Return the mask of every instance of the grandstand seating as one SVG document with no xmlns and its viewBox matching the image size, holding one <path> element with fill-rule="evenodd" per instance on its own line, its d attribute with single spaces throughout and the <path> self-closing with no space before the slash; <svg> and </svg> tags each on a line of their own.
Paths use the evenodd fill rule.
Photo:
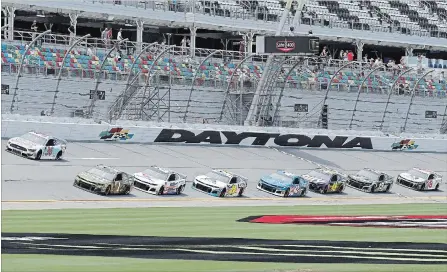
<svg viewBox="0 0 447 272">
<path fill-rule="evenodd" d="M 100 64 L 104 57 L 104 53 L 98 52 L 97 55 L 88 56 L 84 50 L 73 50 L 63 64 L 62 59 L 66 51 L 49 47 L 35 47 L 26 59 L 25 64 L 51 69 L 63 67 L 71 70 L 72 76 L 86 77 L 94 78 L 94 71 L 100 68 Z M 198 68 L 198 83 L 208 80 L 227 82 L 236 67 L 235 63 L 224 63 L 217 61 L 210 60 Z M 179 79 L 191 80 L 195 72 L 195 67 L 190 67 L 180 59 L 172 58 L 162 58 L 154 66 L 155 71 L 162 75 L 170 75 Z M 295 83 L 308 88 L 313 85 L 321 86 L 327 86 L 334 72 L 330 69 L 319 73 L 293 71 L 288 79 L 288 83 Z M 333 81 L 333 85 L 338 85 L 339 89 L 349 90 L 351 86 L 357 87 L 362 81 L 364 74 L 360 71 L 342 71 Z M 417 95 L 426 96 L 446 97 L 447 83 L 439 83 L 437 79 L 428 78 L 420 82 L 419 90 L 424 90 Z M 120 61 L 113 57 L 108 58 L 103 70 L 111 74 L 128 74 L 133 60 L 134 56 L 123 56 Z M 3 43 L 1 49 L 2 64 L 19 64 L 21 58 L 25 51 L 25 45 L 15 45 Z M 365 85 L 372 90 L 380 90 L 380 86 L 388 86 L 395 78 L 392 73 L 377 74 L 366 80 Z M 261 77 L 263 69 L 262 63 L 246 63 L 241 69 L 246 75 L 245 79 L 249 81 L 256 81 Z M 140 57 L 136 62 L 133 73 L 140 70 L 143 74 L 148 73 L 148 69 L 155 59 L 151 54 Z M 412 88 L 417 80 L 417 76 L 410 74 L 399 79 L 399 83 Z M 435 63 L 435 59 L 426 63 Z"/>
<path fill-rule="evenodd" d="M 314 21 L 322 20 L 324 24 L 333 27 L 340 27 L 353 29 L 390 32 L 398 32 L 411 35 L 416 34 L 424 36 L 447 38 L 447 2 L 443 0 L 432 1 L 410 0 L 356 0 L 330 1 L 306 0 L 302 20 L 303 24 L 310 24 Z M 223 0 L 215 1 L 201 0 L 195 2 L 197 11 L 215 16 L 219 16 L 241 18 L 241 17 L 267 21 L 279 21 L 287 0 Z M 174 4 L 170 3 L 170 10 L 181 11 L 191 4 L 189 0 L 179 0 Z M 292 16 L 295 12 L 296 2 L 292 3 Z M 109 4 L 116 3 L 110 0 Z M 122 3 L 128 5 L 130 3 Z"/>
</svg>

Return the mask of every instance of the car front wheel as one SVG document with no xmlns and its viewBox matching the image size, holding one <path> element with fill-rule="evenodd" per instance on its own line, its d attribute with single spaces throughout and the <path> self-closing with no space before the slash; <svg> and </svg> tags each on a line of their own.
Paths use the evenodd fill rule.
<svg viewBox="0 0 447 272">
<path fill-rule="evenodd" d="M 177 188 L 177 194 L 179 195 L 183 192 L 184 188 L 184 185 L 181 185 L 181 186 Z"/>
<path fill-rule="evenodd" d="M 164 191 L 164 186 L 161 186 L 158 192 L 157 191 L 157 195 L 162 195 Z"/>
<path fill-rule="evenodd" d="M 40 150 L 39 150 L 35 158 L 35 160 L 40 160 L 42 155 L 42 151 Z"/>
</svg>

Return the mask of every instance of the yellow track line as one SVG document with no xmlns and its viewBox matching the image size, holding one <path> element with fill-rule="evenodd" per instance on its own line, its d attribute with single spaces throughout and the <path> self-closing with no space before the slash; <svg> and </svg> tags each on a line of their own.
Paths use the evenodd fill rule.
<svg viewBox="0 0 447 272">
<path fill-rule="evenodd" d="M 295 201 L 303 201 L 307 200 L 312 201 L 325 201 L 332 202 L 336 201 L 355 200 L 391 200 L 397 198 L 383 197 L 332 197 L 330 198 L 291 198 L 287 199 L 281 198 L 228 198 L 224 199 L 218 198 L 135 198 L 131 199 L 127 198 L 107 199 L 82 199 L 60 200 L 10 200 L 0 201 L 3 203 L 60 203 L 87 202 L 169 202 L 192 201 L 208 201 L 206 202 L 214 201 L 212 202 L 223 201 L 225 202 L 230 201 L 248 201 L 252 200 L 259 201 L 263 201 L 270 200 L 287 202 L 286 201 L 292 202 Z M 411 197 L 411 199 L 428 200 L 447 200 L 447 196 L 428 196 L 424 197 Z"/>
</svg>

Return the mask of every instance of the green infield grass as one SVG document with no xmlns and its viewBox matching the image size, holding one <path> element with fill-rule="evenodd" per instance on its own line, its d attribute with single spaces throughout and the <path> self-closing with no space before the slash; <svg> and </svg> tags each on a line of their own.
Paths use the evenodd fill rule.
<svg viewBox="0 0 447 272">
<path fill-rule="evenodd" d="M 281 214 L 320 215 L 404 215 L 447 214 L 447 204 L 399 204 L 393 205 L 299 206 L 285 207 L 220 207 L 198 208 L 140 208 L 118 209 L 76 209 L 54 210 L 2 211 L 2 232 L 63 233 L 158 236 L 207 237 L 229 237 L 275 239 L 316 240 L 415 242 L 447 243 L 447 232 L 443 230 L 378 228 L 365 228 L 301 225 L 273 225 L 236 222 L 236 220 L 249 216 Z M 91 257 L 35 255 L 2 255 L 2 271 L 43 271 L 47 272 L 72 271 L 182 271 L 280 271 L 285 268 L 289 271 L 314 272 L 341 271 L 445 271 L 445 267 L 436 265 L 375 265 L 353 264 L 285 264 L 236 262 L 162 260 Z"/>
<path fill-rule="evenodd" d="M 279 263 L 241 262 L 206 261 L 137 259 L 97 257 L 60 256 L 52 255 L 2 255 L 2 271 L 15 272 L 127 272 L 232 272 L 377 272 L 445 272 L 445 266 L 441 265 L 387 265 L 365 264 L 301 264 Z"/>
<path fill-rule="evenodd" d="M 287 207 L 221 207 L 199 208 L 140 208 L 118 209 L 74 209 L 52 210 L 14 211 L 2 211 L 2 232 L 70 233 L 157 236 L 214 237 L 231 237 L 273 239 L 315 240 L 336 240 L 410 242 L 424 242 L 447 243 L 447 235 L 445 230 L 407 229 L 385 228 L 365 228 L 301 225 L 281 225 L 248 223 L 236 222 L 236 220 L 249 216 L 281 214 L 326 215 L 402 215 L 447 214 L 447 204 L 400 204 L 396 205 L 297 206 Z"/>
</svg>

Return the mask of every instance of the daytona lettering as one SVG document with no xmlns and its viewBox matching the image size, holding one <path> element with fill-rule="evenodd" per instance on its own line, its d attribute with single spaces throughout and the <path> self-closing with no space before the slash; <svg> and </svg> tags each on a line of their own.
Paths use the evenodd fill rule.
<svg viewBox="0 0 447 272">
<path fill-rule="evenodd" d="M 163 129 L 157 137 L 154 142 L 179 143 L 206 143 L 215 144 L 236 145 L 240 145 L 242 141 L 251 138 L 253 139 L 252 146 L 265 146 L 271 138 L 276 146 L 286 146 L 309 147 L 319 148 L 325 146 L 328 148 L 348 148 L 373 149 L 371 138 L 367 137 L 356 137 L 349 139 L 351 137 L 341 136 L 330 137 L 323 135 L 307 136 L 309 135 L 291 134 L 263 133 L 253 132 L 245 132 L 239 133 L 228 131 L 211 131 L 213 130 L 204 131 L 196 135 L 194 132 L 182 129 Z"/>
</svg>

